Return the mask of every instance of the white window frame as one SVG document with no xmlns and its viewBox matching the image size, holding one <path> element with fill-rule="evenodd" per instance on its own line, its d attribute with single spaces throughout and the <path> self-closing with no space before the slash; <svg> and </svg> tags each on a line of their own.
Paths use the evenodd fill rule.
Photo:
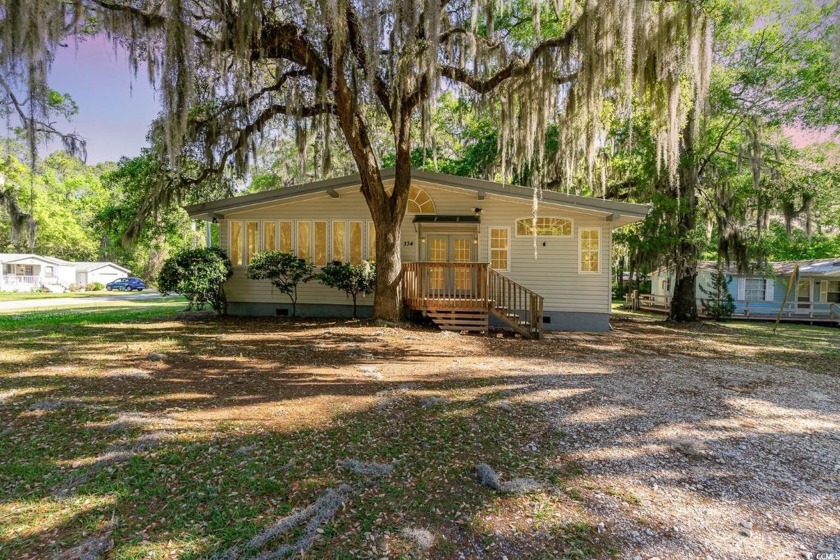
<svg viewBox="0 0 840 560">
<path fill-rule="evenodd" d="M 367 242 L 366 244 L 367 234 L 367 223 L 364 219 L 349 218 L 345 218 L 346 228 L 347 260 L 348 263 L 355 264 L 361 264 L 366 260 Z M 360 263 L 352 263 L 351 254 L 352 254 L 351 235 L 351 224 L 354 223 L 360 224 L 361 232 L 361 237 L 360 241 L 361 245 L 360 250 Z"/>
<path fill-rule="evenodd" d="M 318 268 L 322 267 L 331 262 L 331 221 L 323 219 L 312 219 L 310 220 L 296 220 L 294 224 L 294 234 L 296 234 L 298 224 L 305 222 L 309 224 L 310 230 L 309 234 L 310 240 L 310 251 L 311 253 L 309 262 Z M 324 223 L 326 226 L 326 248 L 326 259 L 324 264 L 315 264 L 316 247 L 315 242 L 315 223 Z M 298 239 L 297 235 L 294 235 L 294 249 L 296 256 L 298 253 L 298 249 L 297 245 Z"/>
<path fill-rule="evenodd" d="M 248 253 L 248 224 L 257 223 L 256 240 L 256 244 L 254 256 L 260 253 L 262 249 L 262 221 L 255 219 L 246 219 L 242 221 L 243 225 L 243 250 L 242 254 L 243 266 L 249 266 L 251 258 L 250 260 Z"/>
<path fill-rule="evenodd" d="M 282 228 L 282 224 L 286 223 L 290 224 L 290 234 L 291 240 L 289 253 L 296 254 L 296 245 L 297 241 L 295 220 L 287 219 L 282 220 L 277 220 L 277 251 L 282 251 L 282 237 L 281 232 Z"/>
<path fill-rule="evenodd" d="M 364 241 L 363 254 L 363 260 L 370 262 L 375 262 L 375 245 L 374 248 L 374 253 L 372 256 L 370 253 L 370 228 L 373 227 L 375 232 L 375 225 L 373 220 L 364 220 L 364 228 L 363 237 Z"/>
<path fill-rule="evenodd" d="M 343 223 L 344 235 L 344 259 L 339 262 L 349 262 L 349 227 L 347 219 L 335 219 L 329 221 L 329 231 L 328 231 L 330 239 L 329 248 L 329 257 L 328 262 L 332 262 L 336 261 L 334 253 L 334 224 L 339 223 Z"/>
<path fill-rule="evenodd" d="M 278 220 L 261 220 L 260 227 L 260 241 L 259 246 L 261 252 L 272 251 L 279 251 L 280 238 L 280 230 Z M 265 233 L 266 231 L 265 224 L 274 224 L 275 230 L 275 247 L 269 248 L 265 248 Z"/>
<path fill-rule="evenodd" d="M 828 298 L 829 294 L 840 293 L 840 279 L 836 280 L 832 279 L 822 279 L 822 281 L 825 286 L 825 302 L 829 302 Z M 831 290 L 829 289 L 831 283 L 838 283 L 837 291 Z"/>
<path fill-rule="evenodd" d="M 766 301 L 767 293 L 767 279 L 760 277 L 745 277 L 744 280 L 744 300 L 752 302 L 761 302 Z M 749 281 L 760 282 L 762 283 L 762 297 L 759 299 L 752 299 L 748 297 L 748 293 L 751 289 L 747 286 Z"/>
<path fill-rule="evenodd" d="M 227 220 L 227 237 L 228 241 L 227 246 L 227 253 L 229 257 L 232 256 L 231 248 L 234 246 L 232 233 L 233 229 L 232 225 L 238 223 L 240 227 L 240 237 L 239 246 L 241 261 L 239 264 L 231 262 L 233 266 L 246 266 L 245 259 L 246 255 L 245 246 L 247 236 L 246 227 L 246 221 L 242 220 Z"/>
<path fill-rule="evenodd" d="M 555 238 L 568 239 L 574 237 L 575 229 L 574 219 L 561 216 L 537 216 L 538 219 L 542 218 L 547 219 L 559 219 L 568 221 L 570 225 L 570 231 L 569 235 L 543 235 L 537 234 L 536 238 L 548 238 L 546 239 Z M 514 233 L 517 238 L 531 238 L 535 236 L 532 233 L 524 234 L 518 234 L 518 223 L 523 220 L 533 221 L 533 216 L 529 217 L 515 219 L 514 226 Z"/>
<path fill-rule="evenodd" d="M 602 274 L 603 267 L 601 261 L 602 261 L 603 241 L 603 232 L 601 228 L 597 227 L 578 228 L 578 250 L 577 254 L 578 262 L 578 274 L 597 275 Z M 598 271 L 584 271 L 582 268 L 582 258 L 583 254 L 582 241 L 583 233 L 588 231 L 598 231 L 598 256 L 597 260 L 598 266 Z"/>
<path fill-rule="evenodd" d="M 492 266 L 493 259 L 492 258 L 492 253 L 494 249 L 492 247 L 492 232 L 495 230 L 503 230 L 507 231 L 507 252 L 506 267 L 503 269 L 495 269 L 497 270 L 510 272 L 511 268 L 511 251 L 512 253 L 511 244 L 512 246 L 511 228 L 507 227 L 488 227 L 488 265 Z"/>
</svg>

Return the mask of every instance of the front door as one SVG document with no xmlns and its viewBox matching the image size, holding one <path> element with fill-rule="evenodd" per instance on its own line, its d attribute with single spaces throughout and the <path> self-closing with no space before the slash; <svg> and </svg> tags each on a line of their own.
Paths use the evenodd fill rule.
<svg viewBox="0 0 840 560">
<path fill-rule="evenodd" d="M 426 257 L 429 262 L 466 263 L 475 261 L 473 236 L 468 234 L 428 234 L 427 239 L 427 253 Z M 429 273 L 428 286 L 432 292 L 439 294 L 464 295 L 472 289 L 473 281 L 470 267 L 429 267 Z"/>
<path fill-rule="evenodd" d="M 796 297 L 798 302 L 797 307 L 801 309 L 809 310 L 810 306 L 809 305 L 811 301 L 811 280 L 804 280 L 800 279 L 797 283 Z"/>
</svg>

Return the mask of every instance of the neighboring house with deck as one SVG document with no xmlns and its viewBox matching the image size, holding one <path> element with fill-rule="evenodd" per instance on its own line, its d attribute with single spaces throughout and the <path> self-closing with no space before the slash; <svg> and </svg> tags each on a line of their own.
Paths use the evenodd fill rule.
<svg viewBox="0 0 840 560">
<path fill-rule="evenodd" d="M 822 322 L 840 322 L 840 258 L 830 259 L 771 262 L 764 271 L 740 273 L 735 266 L 725 268 L 728 289 L 734 298 L 736 306 L 735 318 L 775 318 L 782 309 L 782 319 Z M 663 268 L 651 273 L 651 296 L 640 296 L 640 306 L 658 309 L 668 309 L 673 291 L 673 270 Z M 710 297 L 701 290 L 701 286 L 710 289 L 712 273 L 716 270 L 717 262 L 705 261 L 699 263 L 696 290 L 698 309 L 702 310 L 702 301 Z M 791 278 L 797 264 L 799 269 L 786 303 L 782 305 Z"/>
<path fill-rule="evenodd" d="M 75 269 L 72 263 L 60 259 L 27 253 L 0 253 L 0 291 L 31 291 L 35 289 L 44 287 L 56 291 L 62 291 L 66 286 L 75 281 Z"/>
<path fill-rule="evenodd" d="M 424 314 L 443 328 L 485 331 L 490 321 L 511 327 L 526 336 L 539 336 L 543 329 L 607 331 L 611 306 L 611 245 L 613 229 L 644 219 L 649 209 L 645 206 L 544 191 L 535 224 L 532 216 L 533 189 L 414 170 L 406 215 L 401 228 L 402 292 L 404 305 L 409 311 Z M 264 280 L 248 280 L 245 269 L 255 254 L 269 249 L 293 252 L 320 267 L 334 260 L 356 263 L 374 259 L 376 233 L 356 175 L 189 206 L 190 217 L 219 223 L 221 245 L 234 263 L 234 275 L 225 285 L 230 313 L 245 315 L 285 315 L 291 312 L 289 300 Z M 351 316 L 352 308 L 344 294 L 313 281 L 299 287 L 298 312 L 304 316 Z M 372 296 L 361 302 L 363 314 L 371 314 Z M 393 170 L 382 170 L 386 187 L 393 184 Z"/>
<path fill-rule="evenodd" d="M 83 287 L 87 284 L 95 282 L 106 284 L 121 277 L 130 276 L 130 270 L 111 262 L 71 262 L 56 258 L 28 253 L 0 253 L 0 291 L 15 292 L 27 292 L 43 288 L 56 292 L 63 292 L 73 284 Z"/>
</svg>

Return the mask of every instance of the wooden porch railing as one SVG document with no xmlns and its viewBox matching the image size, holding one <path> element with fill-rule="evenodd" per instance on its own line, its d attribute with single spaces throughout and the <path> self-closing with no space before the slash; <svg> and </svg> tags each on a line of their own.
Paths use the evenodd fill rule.
<svg viewBox="0 0 840 560">
<path fill-rule="evenodd" d="M 738 308 L 732 317 L 765 319 L 777 316 L 780 311 L 783 318 L 794 320 L 835 320 L 840 321 L 840 305 L 829 302 L 819 302 L 809 301 L 805 302 L 791 301 L 785 303 L 769 301 L 745 300 L 736 299 L 734 302 Z M 664 311 L 670 309 L 671 295 L 636 294 L 634 299 L 633 294 L 626 294 L 626 307 L 633 309 L 650 309 Z M 698 310 L 703 314 L 703 301 L 709 300 L 697 299 Z"/>
<path fill-rule="evenodd" d="M 488 309 L 487 275 L 489 267 L 487 263 L 470 262 L 464 263 L 442 262 L 408 262 L 403 264 L 402 295 L 404 304 L 411 309 L 445 308 L 450 309 Z"/>
<path fill-rule="evenodd" d="M 543 312 L 544 298 L 541 296 L 493 269 L 489 269 L 488 281 L 489 285 L 488 291 L 491 309 L 499 317 L 515 323 L 522 329 L 527 329 L 528 333 L 536 338 L 541 338 L 543 329 Z"/>
</svg>

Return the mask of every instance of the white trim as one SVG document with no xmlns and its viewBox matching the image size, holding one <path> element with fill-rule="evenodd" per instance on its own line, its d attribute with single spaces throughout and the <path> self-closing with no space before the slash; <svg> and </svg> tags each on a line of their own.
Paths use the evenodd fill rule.
<svg viewBox="0 0 840 560">
<path fill-rule="evenodd" d="M 364 227 L 363 238 L 364 242 L 363 247 L 363 260 L 367 260 L 369 262 L 375 262 L 375 245 L 374 248 L 374 254 L 370 256 L 370 228 L 373 227 L 375 232 L 375 224 L 373 220 L 364 220 Z M 398 247 L 397 250 L 401 252 L 401 247 Z"/>
<path fill-rule="evenodd" d="M 536 235 L 537 238 L 574 238 L 574 219 L 562 216 L 545 216 L 539 215 L 536 219 L 556 219 L 568 221 L 570 226 L 570 235 Z M 523 220 L 533 220 L 533 217 L 528 217 L 524 218 L 516 218 L 514 222 L 514 235 L 518 238 L 531 238 L 535 236 L 531 233 L 520 235 L 518 232 L 518 223 Z"/>
<path fill-rule="evenodd" d="M 232 233 L 233 229 L 232 226 L 235 222 L 241 226 L 239 231 L 240 237 L 239 245 L 240 257 L 241 262 L 237 264 L 231 258 L 232 266 L 245 266 L 245 253 L 244 249 L 245 239 L 245 229 L 243 220 L 227 220 L 227 253 L 230 258 L 232 256 L 231 248 L 234 246 Z"/>
<path fill-rule="evenodd" d="M 262 221 L 258 219 L 247 219 L 243 221 L 244 228 L 243 243 L 243 265 L 246 266 L 250 265 L 251 257 L 248 253 L 248 225 L 255 223 L 257 224 L 256 239 L 256 245 L 253 257 L 261 252 L 262 242 L 262 226 L 261 228 Z"/>
<path fill-rule="evenodd" d="M 276 250 L 283 252 L 282 245 L 282 236 L 281 232 L 283 223 L 290 223 L 290 253 L 295 254 L 296 242 L 296 237 L 295 220 L 291 219 L 280 219 L 276 222 L 278 222 L 277 239 L 278 249 Z"/>
<path fill-rule="evenodd" d="M 769 280 L 761 276 L 749 276 L 747 277 L 742 277 L 743 282 L 743 289 L 741 292 L 739 289 L 739 294 L 744 296 L 738 298 L 746 301 L 757 302 L 767 301 L 767 281 Z M 764 281 L 764 297 L 761 299 L 749 299 L 746 294 L 747 286 L 747 282 L 751 280 L 756 281 Z"/>
<path fill-rule="evenodd" d="M 344 231 L 344 243 L 343 254 L 344 258 L 340 262 L 349 262 L 349 253 L 348 248 L 349 244 L 348 233 L 349 226 L 348 225 L 348 220 L 339 218 L 340 219 L 331 219 L 329 222 L 329 232 L 328 262 L 333 262 L 339 260 L 334 257 L 335 246 L 334 242 L 335 238 L 334 234 L 335 230 L 335 223 L 342 223 Z"/>
<path fill-rule="evenodd" d="M 507 231 L 507 246 L 506 250 L 507 254 L 506 265 L 505 269 L 495 269 L 506 272 L 511 272 L 511 260 L 512 256 L 511 254 L 512 250 L 511 245 L 512 245 L 511 228 L 503 226 L 501 227 L 496 227 L 488 226 L 488 248 L 487 259 L 488 265 L 492 266 L 493 259 L 492 258 L 492 251 L 494 250 L 492 246 L 492 232 L 495 230 L 503 230 Z"/>
<path fill-rule="evenodd" d="M 274 219 L 262 219 L 260 222 L 260 229 L 259 244 L 260 252 L 273 251 L 279 251 L 279 227 L 278 220 Z M 270 223 L 274 224 L 275 230 L 275 247 L 269 248 L 265 248 L 265 233 L 266 231 L 265 224 Z"/>
<path fill-rule="evenodd" d="M 603 266 L 601 261 L 603 256 L 603 232 L 601 228 L 597 227 L 584 227 L 578 228 L 578 250 L 577 254 L 578 266 L 578 274 L 597 275 L 601 275 Z M 598 271 L 582 271 L 582 257 L 583 253 L 582 246 L 582 235 L 584 231 L 598 231 L 598 260 L 597 258 L 598 267 Z"/>
<path fill-rule="evenodd" d="M 767 278 L 765 282 L 765 301 L 770 302 L 774 301 L 775 293 L 774 295 L 775 287 L 775 278 Z M 809 289 L 809 295 L 814 291 L 812 285 Z"/>
</svg>

